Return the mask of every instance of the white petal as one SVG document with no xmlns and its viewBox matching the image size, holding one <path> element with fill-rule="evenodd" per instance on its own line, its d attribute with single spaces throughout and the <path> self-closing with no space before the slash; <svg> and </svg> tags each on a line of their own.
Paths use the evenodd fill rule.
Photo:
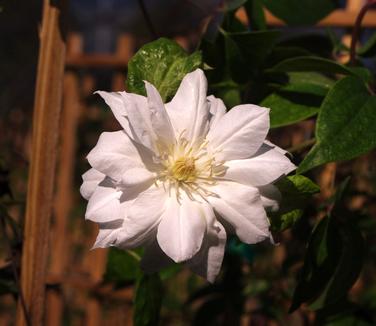
<svg viewBox="0 0 376 326">
<path fill-rule="evenodd" d="M 222 117 L 214 127 L 209 130 L 207 138 L 212 149 L 220 152 L 215 156 L 219 161 L 249 158 L 251 156 L 258 150 L 263 143 L 267 134 L 269 127 L 269 109 L 253 105 L 248 104 L 246 105 L 240 105 L 233 108 Z"/>
<path fill-rule="evenodd" d="M 197 139 L 206 135 L 208 129 L 209 107 L 206 95 L 207 91 L 207 80 L 202 70 L 198 69 L 184 77 L 177 92 L 172 101 L 165 105 L 176 135 L 180 135 L 184 131 L 184 137 L 190 141 L 194 141 Z"/>
<path fill-rule="evenodd" d="M 226 233 L 224 228 L 214 217 L 211 223 L 208 223 L 206 232 L 201 249 L 191 260 L 187 261 L 187 265 L 192 271 L 201 276 L 205 278 L 210 282 L 214 282 L 217 276 L 220 271 L 224 255 L 225 246 L 226 242 Z"/>
<path fill-rule="evenodd" d="M 156 239 L 146 246 L 141 262 L 140 266 L 144 272 L 149 274 L 157 272 L 166 267 L 172 264 L 173 262 L 162 250 L 159 246 Z"/>
<path fill-rule="evenodd" d="M 259 242 L 269 237 L 269 222 L 261 201 L 258 189 L 253 187 L 247 186 L 233 182 L 222 181 L 210 189 L 219 196 L 218 197 L 210 196 L 207 199 L 212 205 L 217 213 L 220 214 L 223 219 L 234 227 L 236 233 L 240 239 L 242 241 L 249 244 Z"/>
<path fill-rule="evenodd" d="M 80 192 L 83 197 L 87 200 L 91 197 L 99 183 L 104 180 L 105 176 L 104 174 L 92 168 L 93 169 L 90 169 L 82 175 L 83 182 L 80 188 Z"/>
<path fill-rule="evenodd" d="M 112 111 L 115 117 L 126 132 L 130 135 L 130 131 L 129 124 L 127 117 L 127 111 L 125 106 L 124 105 L 122 97 L 122 93 L 126 93 L 124 92 L 114 92 L 96 91 L 95 94 L 99 94 L 105 101 Z"/>
<path fill-rule="evenodd" d="M 95 222 L 104 223 L 112 221 L 123 218 L 120 208 L 120 199 L 122 192 L 116 189 L 115 185 L 113 183 L 109 178 L 105 178 L 98 186 L 90 198 L 87 207 L 85 218 Z"/>
<path fill-rule="evenodd" d="M 282 176 L 286 175 L 297 168 L 286 156 L 285 156 L 278 151 L 266 145 L 262 145 L 256 154 L 252 157 L 248 159 L 227 161 L 224 166 L 227 168 L 224 178 L 248 185 L 255 186 L 261 186 L 272 183 Z"/>
<path fill-rule="evenodd" d="M 126 245 L 132 245 L 136 242 L 134 241 L 141 242 L 150 237 L 150 232 L 157 226 L 165 209 L 167 195 L 162 187 L 158 187 L 153 184 L 150 188 L 140 194 L 139 195 L 130 207 L 124 224 L 125 232 L 121 241 Z"/>
<path fill-rule="evenodd" d="M 273 148 L 279 152 L 284 155 L 288 153 L 289 152 L 285 150 L 276 145 L 271 142 L 267 140 L 265 140 L 264 142 L 264 146 L 265 145 L 269 146 Z"/>
<path fill-rule="evenodd" d="M 222 100 L 211 95 L 207 97 L 208 102 L 209 100 L 211 118 L 210 119 L 210 128 L 214 128 L 222 117 L 226 114 L 226 107 Z"/>
<path fill-rule="evenodd" d="M 126 187 L 137 187 L 140 185 L 147 183 L 151 183 L 155 180 L 156 174 L 151 172 L 148 170 L 144 168 L 131 168 L 124 173 L 121 182 L 121 184 Z"/>
<path fill-rule="evenodd" d="M 162 250 L 172 259 L 176 262 L 186 261 L 194 256 L 198 252 L 201 247 L 202 242 L 206 227 L 206 213 L 204 208 L 206 204 L 202 204 L 191 200 L 184 195 L 183 195 L 180 204 L 174 196 L 169 197 L 165 212 L 161 217 L 161 221 L 158 227 L 157 238 L 159 244 Z"/>
<path fill-rule="evenodd" d="M 279 204 L 281 200 L 281 194 L 278 188 L 272 184 L 259 187 L 257 188 L 259 189 L 262 203 L 266 211 L 271 211 L 273 212 L 278 210 L 279 208 Z"/>
<path fill-rule="evenodd" d="M 127 170 L 134 168 L 141 168 L 146 169 L 143 160 L 147 161 L 147 157 L 151 155 L 146 150 L 142 150 L 141 146 L 135 147 L 135 142 L 131 140 L 125 132 L 121 131 L 114 132 L 105 132 L 101 134 L 97 144 L 90 152 L 87 157 L 88 160 L 91 166 L 97 170 L 105 174 L 115 180 L 120 181 Z M 140 153 L 144 156 L 141 158 Z"/>
<path fill-rule="evenodd" d="M 122 224 L 121 220 L 111 222 L 107 223 L 100 223 L 98 224 L 99 228 L 99 231 L 95 242 L 92 248 L 92 249 L 99 248 L 106 248 L 111 246 L 115 243 L 118 231 Z"/>
<path fill-rule="evenodd" d="M 124 105 L 127 109 L 131 132 L 135 140 L 136 141 L 152 151 L 156 152 L 157 137 L 153 129 L 151 121 L 151 111 L 148 105 L 147 98 L 136 94 L 127 93 L 123 92 L 122 95 Z"/>
<path fill-rule="evenodd" d="M 154 130 L 157 136 L 159 141 L 166 145 L 174 144 L 175 138 L 174 131 L 162 100 L 156 88 L 151 84 L 145 81 L 145 86 L 147 94 L 149 108 L 151 112 L 151 123 Z"/>
</svg>

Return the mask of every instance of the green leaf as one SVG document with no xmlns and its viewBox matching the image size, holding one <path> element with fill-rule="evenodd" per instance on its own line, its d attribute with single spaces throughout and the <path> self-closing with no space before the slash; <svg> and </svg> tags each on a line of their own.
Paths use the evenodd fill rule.
<svg viewBox="0 0 376 326">
<path fill-rule="evenodd" d="M 304 208 L 307 202 L 311 197 L 313 195 L 320 192 L 320 188 L 308 178 L 298 175 L 293 175 L 280 180 L 276 184 L 282 196 L 282 199 L 279 211 L 275 213 L 270 214 L 272 225 L 272 231 L 281 232 L 286 229 L 292 227 L 299 219 L 302 216 Z"/>
<path fill-rule="evenodd" d="M 346 302 L 347 294 L 357 279 L 361 270 L 362 266 L 364 247 L 364 241 L 354 219 L 348 218 L 353 214 L 347 210 L 343 204 L 345 191 L 348 185 L 348 178 L 341 185 L 333 198 L 334 202 L 334 206 L 329 213 L 329 215 L 321 220 L 313 231 L 308 246 L 302 270 L 299 281 L 295 290 L 290 310 L 290 312 L 296 310 L 302 302 L 311 303 L 310 309 L 319 310 L 322 316 L 329 314 L 333 310 L 338 310 L 338 306 L 342 306 Z"/>
<path fill-rule="evenodd" d="M 292 72 L 287 74 L 288 79 L 288 83 L 280 88 L 275 92 L 266 97 L 261 103 L 262 106 L 271 108 L 270 117 L 271 128 L 274 128 L 284 126 L 295 123 L 308 118 L 318 113 L 324 96 L 325 96 L 330 88 L 334 83 L 334 81 L 318 73 L 312 72 Z"/>
<path fill-rule="evenodd" d="M 158 325 L 159 318 L 162 300 L 162 291 L 163 293 L 162 283 L 158 274 L 152 274 L 150 275 L 142 274 L 138 282 L 134 302 L 134 318 L 133 318 L 135 326 L 151 326 Z"/>
<path fill-rule="evenodd" d="M 104 280 L 108 282 L 113 282 L 119 285 L 131 281 L 135 281 L 140 273 L 139 261 L 136 256 L 131 254 L 130 252 L 113 247 L 111 247 L 108 254 L 108 258 L 106 267 L 106 271 L 104 276 Z"/>
<path fill-rule="evenodd" d="M 306 56 L 298 57 L 287 59 L 279 63 L 271 69 L 274 71 L 283 72 L 305 72 L 310 71 L 317 72 L 347 75 L 357 75 L 354 71 L 345 66 L 331 60 L 312 56 L 310 57 Z"/>
<path fill-rule="evenodd" d="M 335 270 L 335 266 L 337 262 L 337 256 L 339 253 L 339 249 L 336 241 L 337 237 L 336 229 L 333 224 L 331 219 L 325 217 L 317 224 L 312 233 L 308 244 L 303 267 L 299 276 L 299 280 L 294 292 L 290 309 L 289 311 L 292 312 L 296 310 L 302 303 L 312 301 L 322 292 Z"/>
<path fill-rule="evenodd" d="M 313 72 L 291 72 L 287 74 L 289 79 L 287 86 L 286 84 L 282 89 L 284 91 L 288 91 L 314 95 L 321 96 L 325 96 L 333 85 L 334 85 L 335 81 L 321 74 Z"/>
<path fill-rule="evenodd" d="M 273 93 L 264 99 L 260 104 L 261 106 L 270 108 L 270 128 L 276 128 L 292 124 L 308 118 L 318 113 L 322 99 L 314 95 L 278 91 Z"/>
<path fill-rule="evenodd" d="M 202 62 L 201 53 L 197 52 L 189 55 L 175 42 L 165 38 L 161 38 L 145 45 L 133 56 L 128 65 L 128 74 L 127 83 L 129 91 L 138 94 L 145 95 L 144 80 L 148 81 L 156 87 L 164 101 L 170 99 L 175 93 L 181 81 L 186 74 L 201 66 Z"/>
<path fill-rule="evenodd" d="M 290 25 L 312 25 L 325 17 L 332 11 L 336 8 L 335 1 L 329 0 L 263 0 L 266 7 L 277 17 L 281 19 Z"/>
<path fill-rule="evenodd" d="M 231 80 L 226 80 L 222 82 L 215 84 L 211 84 L 210 87 L 215 93 L 216 96 L 222 99 L 225 104 L 227 108 L 231 108 L 237 105 L 241 104 L 241 92 L 242 86 L 238 84 Z"/>
<path fill-rule="evenodd" d="M 249 66 L 243 68 L 247 69 L 252 72 L 256 70 L 260 69 L 260 65 L 262 65 L 268 55 L 272 50 L 277 41 L 277 39 L 281 32 L 274 30 L 267 30 L 265 31 L 244 32 L 234 33 L 226 33 L 236 43 L 238 47 L 248 65 Z"/>
<path fill-rule="evenodd" d="M 325 163 L 334 161 L 349 160 L 365 153 L 376 147 L 376 130 L 375 126 L 376 120 L 376 97 L 370 95 L 365 85 L 359 78 L 350 76 L 337 82 L 327 95 L 321 107 L 316 126 L 316 136 L 317 142 L 300 165 L 297 172 L 302 173 L 308 170 Z"/>
<path fill-rule="evenodd" d="M 339 229 L 339 238 L 342 247 L 340 255 L 338 259 L 339 261 L 333 274 L 320 297 L 311 304 L 310 308 L 314 310 L 321 309 L 327 306 L 335 303 L 345 296 L 357 279 L 362 268 L 364 247 L 362 236 L 357 228 L 347 224 Z"/>
</svg>

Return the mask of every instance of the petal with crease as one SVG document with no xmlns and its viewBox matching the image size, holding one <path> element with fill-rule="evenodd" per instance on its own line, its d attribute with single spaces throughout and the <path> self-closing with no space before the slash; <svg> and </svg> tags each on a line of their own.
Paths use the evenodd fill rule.
<svg viewBox="0 0 376 326">
<path fill-rule="evenodd" d="M 128 134 L 129 135 L 131 135 L 130 131 L 129 122 L 127 118 L 127 111 L 122 99 L 122 94 L 126 92 L 114 92 L 96 91 L 95 94 L 99 94 L 105 101 L 112 111 L 115 117 L 123 128 Z"/>
<path fill-rule="evenodd" d="M 252 187 L 233 182 L 224 182 L 219 183 L 211 188 L 211 191 L 218 195 L 216 196 L 210 196 L 207 198 L 214 208 L 215 211 L 227 222 L 233 227 L 240 240 L 246 243 L 251 244 L 259 242 L 269 237 L 269 222 L 262 204 L 259 192 L 257 188 Z"/>
<path fill-rule="evenodd" d="M 95 242 L 92 248 L 92 249 L 99 248 L 106 248 L 111 246 L 115 243 L 118 231 L 122 224 L 121 220 L 111 222 L 107 223 L 100 223 L 99 226 L 99 231 Z"/>
<path fill-rule="evenodd" d="M 175 131 L 175 135 L 179 135 L 183 132 L 186 139 L 190 141 L 194 141 L 199 138 L 205 137 L 208 129 L 208 123 L 209 109 L 206 92 L 207 92 L 207 81 L 202 70 L 197 69 L 184 77 L 172 101 L 166 104 L 166 109 L 167 111 Z"/>
<path fill-rule="evenodd" d="M 225 115 L 227 110 L 226 109 L 225 105 L 222 100 L 213 96 L 208 96 L 207 99 L 209 101 L 210 109 L 209 109 L 211 117 L 210 120 L 210 128 L 215 128 L 215 127 L 222 117 L 223 116 Z"/>
<path fill-rule="evenodd" d="M 124 105 L 127 109 L 131 132 L 136 142 L 137 142 L 143 145 L 147 148 L 156 153 L 156 147 L 157 137 L 155 132 L 153 129 L 151 121 L 151 111 L 148 106 L 147 98 L 136 94 L 127 93 L 123 92 L 122 95 Z"/>
<path fill-rule="evenodd" d="M 160 247 L 168 256 L 176 262 L 181 262 L 191 258 L 200 250 L 206 227 L 206 215 L 207 213 L 204 208 L 206 203 L 203 204 L 189 199 L 186 195 L 182 194 L 181 204 L 173 195 L 167 199 L 167 204 L 166 209 L 161 218 L 161 221 L 158 227 L 157 238 Z"/>
<path fill-rule="evenodd" d="M 92 195 L 89 200 L 86 211 L 85 218 L 92 221 L 100 223 L 104 223 L 112 221 L 123 218 L 120 208 L 120 199 L 122 192 L 117 190 L 110 178 L 106 177 L 97 187 Z"/>
<path fill-rule="evenodd" d="M 129 209 L 124 225 L 128 239 L 131 239 L 135 237 L 142 238 L 147 237 L 148 233 L 157 226 L 165 209 L 165 203 L 167 195 L 163 187 L 158 187 L 153 185 L 138 196 Z"/>
<path fill-rule="evenodd" d="M 158 137 L 159 141 L 166 145 L 174 143 L 175 138 L 174 131 L 172 126 L 168 115 L 160 95 L 155 87 L 151 84 L 145 81 L 145 86 L 147 94 L 149 108 L 151 112 L 151 123 L 153 128 L 155 132 Z"/>
<path fill-rule="evenodd" d="M 118 131 L 116 132 L 104 132 L 101 134 L 97 144 L 90 152 L 87 157 L 89 162 L 92 167 L 115 180 L 120 181 L 125 173 L 130 169 L 135 168 L 146 168 L 140 154 L 146 157 L 151 155 L 147 151 L 142 149 L 140 146 L 136 147 L 135 143 L 129 138 L 127 134 L 122 131 Z"/>
<path fill-rule="evenodd" d="M 246 105 L 240 105 L 233 108 L 222 117 L 214 127 L 209 130 L 207 138 L 213 151 L 218 152 L 216 155 L 217 160 L 222 161 L 249 158 L 258 150 L 263 143 L 267 134 L 269 127 L 269 109 L 253 105 L 248 104 Z"/>
<path fill-rule="evenodd" d="M 105 176 L 104 174 L 92 168 L 93 169 L 90 169 L 82 175 L 83 182 L 80 188 L 80 192 L 83 197 L 87 200 L 89 200 L 99 183 L 104 180 Z"/>
<path fill-rule="evenodd" d="M 248 159 L 227 161 L 225 164 L 226 172 L 224 178 L 248 185 L 255 186 L 261 186 L 272 183 L 282 176 L 286 175 L 297 168 L 287 157 L 276 150 L 266 145 L 262 145 L 256 154 L 252 157 Z"/>
<path fill-rule="evenodd" d="M 224 228 L 215 218 L 215 217 L 212 211 L 212 218 L 210 222 L 208 222 L 206 232 L 201 249 L 191 260 L 187 261 L 187 265 L 192 271 L 205 278 L 210 282 L 214 282 L 220 270 L 223 260 L 226 241 L 226 233 Z"/>
</svg>

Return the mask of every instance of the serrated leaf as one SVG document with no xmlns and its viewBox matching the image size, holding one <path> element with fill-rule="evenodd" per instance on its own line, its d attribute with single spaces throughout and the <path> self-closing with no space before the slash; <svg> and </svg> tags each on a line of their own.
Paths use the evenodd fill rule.
<svg viewBox="0 0 376 326">
<path fill-rule="evenodd" d="M 365 153 L 376 147 L 376 130 L 375 126 L 376 120 L 376 97 L 369 94 L 364 82 L 357 77 L 349 76 L 337 82 L 326 97 L 322 105 L 318 118 L 316 128 L 316 143 L 300 165 L 298 169 L 298 173 L 302 173 L 308 170 L 325 163 L 334 161 L 349 160 Z"/>
<path fill-rule="evenodd" d="M 104 277 L 104 281 L 117 283 L 115 284 L 119 285 L 131 281 L 135 281 L 140 273 L 139 261 L 132 255 L 128 252 L 114 247 L 111 247 L 109 250 L 106 268 L 106 271 Z"/>
<path fill-rule="evenodd" d="M 263 0 L 264 3 L 268 10 L 269 10 L 277 17 L 281 19 L 290 25 L 296 26 L 297 25 L 312 25 L 328 15 L 332 11 L 336 8 L 335 1 L 329 0 Z"/>
<path fill-rule="evenodd" d="M 127 83 L 129 91 L 138 94 L 145 95 L 144 80 L 148 81 L 154 85 L 158 90 L 161 96 L 164 101 L 171 98 L 175 93 L 181 81 L 186 74 L 201 66 L 202 63 L 201 52 L 195 52 L 189 56 L 178 44 L 171 40 L 165 38 L 161 38 L 145 45 L 133 56 L 128 65 L 128 72 Z"/>
<path fill-rule="evenodd" d="M 151 326 L 158 325 L 162 300 L 162 294 L 163 290 L 162 285 L 160 278 L 158 274 L 152 274 L 150 275 L 142 274 L 137 284 L 136 292 L 134 302 L 134 316 L 133 320 L 135 326 Z"/>
</svg>

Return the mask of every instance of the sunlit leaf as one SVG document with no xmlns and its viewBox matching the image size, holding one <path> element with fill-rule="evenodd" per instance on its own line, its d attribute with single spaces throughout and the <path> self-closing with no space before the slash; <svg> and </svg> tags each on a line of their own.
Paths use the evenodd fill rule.
<svg viewBox="0 0 376 326">
<path fill-rule="evenodd" d="M 144 80 L 148 81 L 154 85 L 158 90 L 161 96 L 164 101 L 171 98 L 175 93 L 181 81 L 186 74 L 201 66 L 202 62 L 201 53 L 197 52 L 189 55 L 175 42 L 165 38 L 161 38 L 156 41 L 146 44 L 133 56 L 128 65 L 128 72 L 127 83 L 129 91 L 138 94 L 145 95 Z"/>
<path fill-rule="evenodd" d="M 376 97 L 369 94 L 368 90 L 364 83 L 359 78 L 350 76 L 338 81 L 328 94 L 323 103 L 318 118 L 316 128 L 316 137 L 317 141 L 315 145 L 307 155 L 298 168 L 298 172 L 302 173 L 317 166 L 328 162 L 335 161 L 348 160 L 363 154 L 371 150 L 376 147 L 376 130 L 375 126 L 376 120 Z"/>
</svg>

